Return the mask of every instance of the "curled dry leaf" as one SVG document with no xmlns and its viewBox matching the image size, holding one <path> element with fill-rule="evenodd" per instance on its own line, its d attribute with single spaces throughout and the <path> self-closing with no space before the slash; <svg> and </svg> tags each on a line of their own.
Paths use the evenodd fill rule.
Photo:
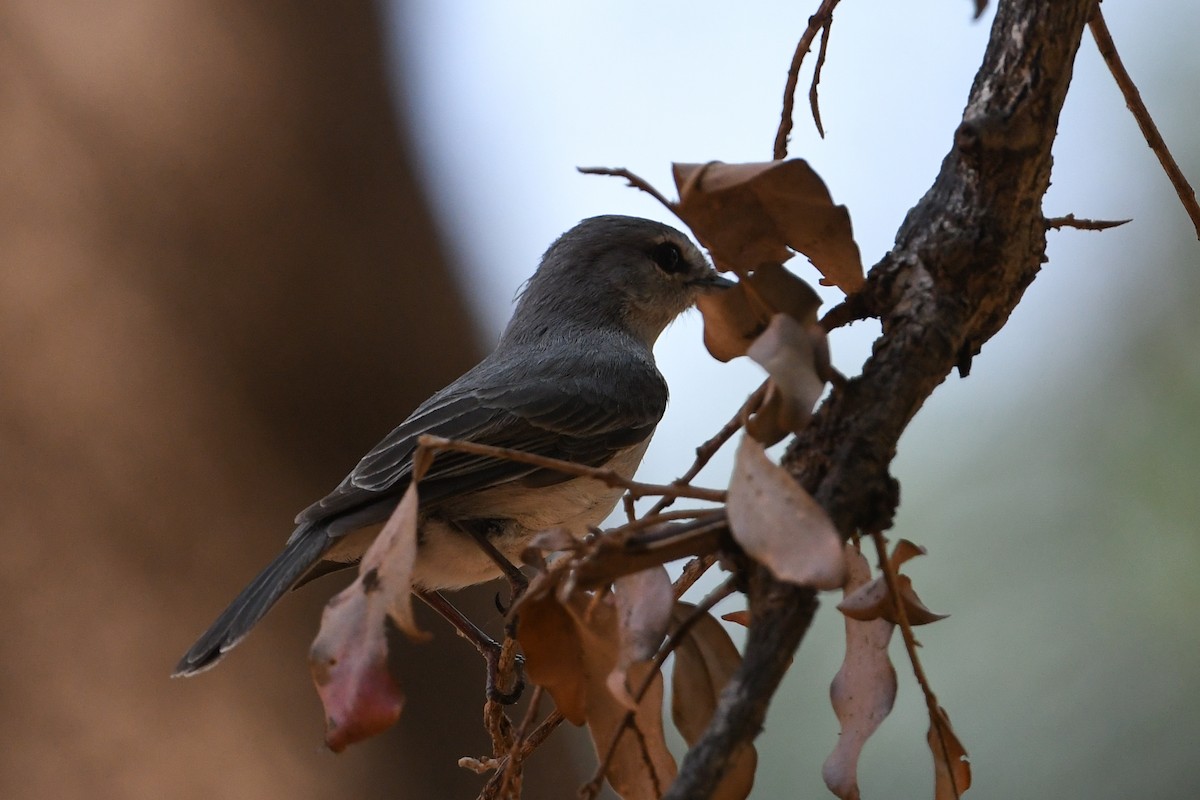
<svg viewBox="0 0 1200 800">
<path fill-rule="evenodd" d="M 788 315 L 776 313 L 767 328 L 749 347 L 747 355 L 766 369 L 771 379 L 764 404 L 747 423 L 747 432 L 768 446 L 777 442 L 789 433 L 799 432 L 811 419 L 812 409 L 824 390 L 829 361 L 827 341 L 823 330 L 815 323 L 806 328 Z"/>
<path fill-rule="evenodd" d="M 522 598 L 519 606 L 517 638 L 526 657 L 525 670 L 528 678 L 551 694 L 558 708 L 566 719 L 577 726 L 586 722 L 586 696 L 583 646 L 572 617 L 558 601 L 553 591 L 535 592 L 532 586 Z"/>
<path fill-rule="evenodd" d="M 889 594 L 885 579 L 881 576 L 844 599 L 837 607 L 848 617 L 863 621 L 881 618 L 893 624 L 899 624 L 899 620 Z M 898 589 L 910 624 L 914 626 L 928 624 L 947 618 L 948 615 L 933 612 L 925 606 L 913 589 L 911 579 L 905 575 L 897 575 Z"/>
<path fill-rule="evenodd" d="M 404 698 L 388 669 L 385 617 L 390 616 L 400 629 L 416 640 L 429 637 L 414 622 L 411 603 L 412 569 L 416 557 L 418 492 L 415 483 L 410 485 L 396 510 L 362 559 L 357 579 L 329 602 L 323 614 L 320 630 L 309 652 L 310 669 L 325 711 L 327 723 L 326 742 L 334 751 L 387 729 L 398 719 Z"/>
<path fill-rule="evenodd" d="M 935 800 L 956 800 L 971 786 L 971 770 L 966 751 L 954 732 L 944 709 L 938 706 L 936 715 L 931 715 L 931 726 L 927 736 L 927 740 L 933 754 L 935 769 Z"/>
<path fill-rule="evenodd" d="M 857 766 L 863 746 L 893 708 L 897 690 L 897 675 L 888 655 L 888 645 L 895 626 L 887 620 L 875 619 L 865 622 L 847 616 L 845 622 L 846 650 L 843 662 L 830 687 L 831 702 L 841 728 L 836 746 L 823 765 L 822 774 L 829 789 L 842 800 L 859 800 L 860 794 L 857 779 Z M 847 543 L 844 550 L 847 574 L 843 594 L 850 595 L 870 581 L 870 566 L 858 548 L 851 543 Z"/>
<path fill-rule="evenodd" d="M 775 313 L 786 314 L 807 328 L 816 325 L 821 299 L 807 283 L 776 263 L 761 265 L 743 277 L 740 282 L 726 291 L 701 295 L 697 302 L 704 319 L 704 335 L 706 347 L 715 358 L 725 362 L 746 353 L 751 344 L 766 329 Z"/>
<path fill-rule="evenodd" d="M 724 291 L 701 295 L 697 301 L 697 306 L 701 312 L 704 324 L 704 343 L 712 356 L 723 363 L 745 354 L 751 343 L 764 330 L 767 323 L 760 311 L 752 306 L 746 288 L 740 283 Z"/>
<path fill-rule="evenodd" d="M 646 661 L 630 664 L 622 674 L 616 669 L 621 652 L 618 613 L 613 598 L 580 591 L 567 593 L 548 587 L 522 599 L 518 619 L 518 639 L 525 653 L 527 677 L 550 693 L 565 718 L 577 725 L 587 723 L 598 756 L 603 759 L 617 740 L 616 747 L 605 774 L 613 788 L 626 800 L 655 800 L 675 778 L 676 765 L 666 745 L 662 725 L 663 680 Z M 635 694 L 645 680 L 650 681 L 627 730 L 624 721 Z"/>
<path fill-rule="evenodd" d="M 704 340 L 711 354 L 720 361 L 728 361 L 740 355 L 748 355 L 768 371 L 771 380 L 764 403 L 746 424 L 753 436 L 769 445 L 804 427 L 810 419 L 812 407 L 820 397 L 830 370 L 826 331 L 816 322 L 820 299 L 808 285 L 778 264 L 765 264 L 756 269 L 728 291 L 701 296 L 698 304 L 704 318 Z"/>
<path fill-rule="evenodd" d="M 770 461 L 761 443 L 750 436 L 743 436 L 737 452 L 734 471 L 728 492 L 727 511 L 732 536 L 751 558 L 767 567 L 778 580 L 825 590 L 841 587 L 844 575 L 842 542 L 831 520 L 811 496 L 782 468 Z"/>
<path fill-rule="evenodd" d="M 837 608 L 848 617 L 862 621 L 882 618 L 893 624 L 899 624 L 899 619 L 889 593 L 885 577 L 881 575 L 846 596 Z M 926 554 L 926 549 L 902 538 L 894 548 L 888 559 L 897 576 L 897 586 L 909 623 L 914 626 L 928 624 L 948 617 L 950 615 L 936 613 L 927 608 L 913 589 L 911 578 L 898 572 L 901 565 L 916 556 Z"/>
<path fill-rule="evenodd" d="M 695 620 L 676 648 L 672 680 L 672 719 L 689 746 L 695 744 L 709 724 L 715 712 L 720 694 L 741 663 L 741 657 L 723 626 L 709 614 L 704 613 Z M 736 800 L 747 797 L 752 789 L 758 756 L 753 745 L 747 743 L 730 760 L 729 768 L 712 796 L 724 800 Z M 673 618 L 678 626 L 697 612 L 694 605 L 680 601 L 675 607 Z"/>
<path fill-rule="evenodd" d="M 784 161 L 737 164 L 673 164 L 673 171 L 680 198 L 674 209 L 712 254 L 719 268 L 741 273 L 767 263 L 781 263 L 791 257 L 793 249 L 806 255 L 824 276 L 824 282 L 851 293 L 864 282 L 861 258 L 853 237 L 849 214 L 844 206 L 835 205 L 822 179 L 801 159 Z"/>
</svg>

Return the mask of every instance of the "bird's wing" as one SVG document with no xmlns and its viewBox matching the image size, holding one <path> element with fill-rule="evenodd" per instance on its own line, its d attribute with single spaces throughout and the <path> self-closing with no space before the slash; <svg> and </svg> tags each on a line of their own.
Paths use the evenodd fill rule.
<svg viewBox="0 0 1200 800">
<path fill-rule="evenodd" d="M 484 388 L 469 388 L 473 382 L 459 380 L 429 400 L 368 453 L 332 493 L 303 511 L 297 518 L 298 523 L 333 519 L 400 494 L 408 486 L 418 437 L 427 434 L 502 447 L 592 466 L 604 464 L 620 451 L 649 438 L 665 410 L 667 391 L 661 377 L 652 366 L 633 375 L 624 369 L 621 380 L 605 382 L 602 376 L 591 374 L 578 379 L 554 379 L 523 376 L 521 380 L 484 380 Z M 566 476 L 516 462 L 457 452 L 440 452 L 421 481 L 421 498 L 426 503 L 518 479 L 548 485 Z M 573 374 L 550 369 L 549 374 Z"/>
</svg>

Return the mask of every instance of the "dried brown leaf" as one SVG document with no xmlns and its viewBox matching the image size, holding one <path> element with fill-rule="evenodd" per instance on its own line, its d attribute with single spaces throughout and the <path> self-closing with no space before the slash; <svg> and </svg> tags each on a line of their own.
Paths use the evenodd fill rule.
<svg viewBox="0 0 1200 800">
<path fill-rule="evenodd" d="M 635 704 L 634 694 L 649 675 L 650 663 L 636 662 L 619 671 L 618 662 L 621 653 L 618 613 L 614 598 L 581 591 L 564 591 L 565 584 L 552 591 L 540 591 L 534 596 L 523 599 L 519 610 L 518 637 L 526 657 L 526 672 L 530 679 L 550 692 L 563 716 L 576 725 L 586 723 L 600 759 L 618 742 L 605 774 L 613 788 L 626 800 L 655 800 L 675 778 L 676 765 L 666 745 L 662 724 L 662 676 L 654 674 L 642 699 Z M 627 711 L 637 708 L 628 729 L 623 727 Z"/>
<path fill-rule="evenodd" d="M 821 304 L 820 297 L 807 282 L 776 262 L 759 265 L 745 280 L 751 294 L 760 309 L 765 310 L 764 320 L 769 320 L 774 313 L 783 313 L 805 326 L 814 325 L 818 322 L 817 313 Z"/>
<path fill-rule="evenodd" d="M 933 754 L 935 770 L 935 800 L 957 800 L 971 786 L 971 771 L 967 753 L 952 728 L 945 710 L 939 706 L 936 715 L 931 715 L 931 726 L 927 736 L 927 741 Z"/>
<path fill-rule="evenodd" d="M 792 249 L 807 255 L 829 284 L 837 285 L 849 294 L 864 282 L 861 258 L 853 238 L 849 215 L 844 206 L 835 206 L 821 178 L 802 160 L 736 164 L 673 164 L 673 171 L 680 198 L 674 209 L 710 251 L 719 268 L 744 273 L 766 263 L 781 263 L 790 257 Z"/>
<path fill-rule="evenodd" d="M 741 657 L 725 629 L 715 618 L 706 613 L 697 618 L 676 649 L 672 681 L 672 719 L 690 747 L 698 740 L 712 719 L 721 692 L 741 664 Z M 748 744 L 738 749 L 731 759 L 729 768 L 712 797 L 733 800 L 747 797 L 752 789 L 757 761 L 756 748 Z M 695 613 L 695 606 L 681 602 L 676 604 L 674 619 L 678 625 Z"/>
<path fill-rule="evenodd" d="M 906 539 L 900 539 L 896 544 L 889 558 L 893 571 L 898 572 L 901 566 L 908 561 L 918 556 L 927 554 L 927 549 L 912 542 Z"/>
<path fill-rule="evenodd" d="M 745 354 L 752 343 L 765 330 L 776 313 L 786 314 L 806 327 L 816 326 L 821 299 L 808 284 L 778 264 L 764 264 L 744 276 L 742 281 L 725 291 L 701 295 L 697 302 L 704 319 L 704 338 L 706 346 L 714 357 L 724 362 Z"/>
<path fill-rule="evenodd" d="M 525 670 L 530 680 L 550 693 L 565 718 L 576 725 L 582 725 L 587 719 L 583 648 L 572 616 L 559 602 L 554 592 L 529 592 L 522 599 L 519 610 L 517 638 L 526 657 Z"/>
<path fill-rule="evenodd" d="M 842 728 L 836 746 L 823 765 L 822 774 L 829 789 L 842 800 L 860 800 L 857 778 L 857 765 L 864 744 L 891 711 L 897 693 L 897 675 L 888 655 L 888 645 L 895 626 L 882 618 L 864 622 L 847 616 L 845 622 L 846 650 L 843 662 L 830 687 L 831 703 Z M 871 570 L 867 560 L 853 544 L 847 542 L 845 549 L 847 577 L 843 592 L 846 597 L 869 583 Z"/>
<path fill-rule="evenodd" d="M 697 299 L 697 306 L 701 312 L 704 322 L 704 343 L 712 356 L 722 362 L 727 362 L 738 356 L 744 355 L 752 342 L 766 327 L 767 319 L 752 305 L 745 286 L 740 283 L 724 291 L 704 294 Z"/>
<path fill-rule="evenodd" d="M 571 598 L 566 608 L 573 618 L 582 648 L 587 723 L 598 757 L 603 758 L 611 749 L 614 738 L 618 736 L 615 752 L 605 772 L 608 781 L 624 800 L 657 800 L 676 777 L 676 764 L 666 745 L 662 722 L 663 687 L 661 674 L 651 674 L 652 665 L 647 662 L 630 663 L 625 669 L 626 681 L 624 697 L 619 699 L 607 682 L 618 664 L 618 618 L 611 596 L 590 603 L 585 593 L 580 592 Z M 623 727 L 629 703 L 633 702 L 633 694 L 647 678 L 650 682 L 627 729 Z"/>
<path fill-rule="evenodd" d="M 926 549 L 902 538 L 897 543 L 888 559 L 892 569 L 897 574 L 897 586 L 909 623 L 914 626 L 929 624 L 950 616 L 931 611 L 918 596 L 909 577 L 898 572 L 900 566 L 915 557 L 927 553 Z M 847 595 L 837 607 L 848 617 L 863 621 L 881 618 L 898 625 L 899 619 L 889 595 L 885 578 L 880 576 Z"/>
<path fill-rule="evenodd" d="M 898 575 L 898 585 L 900 594 L 906 613 L 907 618 L 910 624 L 915 626 L 929 624 L 947 618 L 949 614 L 940 614 L 932 611 L 926 607 L 914 590 L 911 580 L 907 575 Z M 899 619 L 893 620 L 899 625 Z"/>
<path fill-rule="evenodd" d="M 885 579 L 881 576 L 844 599 L 837 607 L 848 617 L 862 621 L 882 618 L 893 624 L 899 624 L 899 619 L 889 595 Z M 897 575 L 899 592 L 910 624 L 915 626 L 929 624 L 946 618 L 950 615 L 936 613 L 927 608 L 917 595 L 908 576 Z"/>
<path fill-rule="evenodd" d="M 751 436 L 743 436 L 737 452 L 734 471 L 728 493 L 727 512 L 733 537 L 752 559 L 764 565 L 780 580 L 825 590 L 841 587 L 844 576 L 844 563 L 841 540 L 831 520 L 811 496 L 782 468 L 771 462 L 761 444 Z"/>
<path fill-rule="evenodd" d="M 412 570 L 416 555 L 418 494 L 416 483 L 410 485 L 402 500 L 361 561 L 357 579 L 327 604 L 319 631 L 310 651 L 310 668 L 325 711 L 327 723 L 326 741 L 331 750 L 340 751 L 347 745 L 376 734 L 395 724 L 403 705 L 403 696 L 387 668 L 386 616 L 390 616 L 400 629 L 416 641 L 429 638 L 416 624 L 411 605 Z"/>
<path fill-rule="evenodd" d="M 662 719 L 663 695 L 663 679 L 648 661 L 629 666 L 627 693 L 637 689 L 649 677 L 650 683 L 638 706 L 631 725 L 623 730 L 605 774 L 612 787 L 623 800 L 658 800 L 674 780 L 677 773 L 676 764 L 666 745 Z M 588 725 L 597 753 L 602 757 L 610 749 L 613 736 L 621 728 L 627 709 L 607 690 L 605 696 L 596 698 L 590 707 Z"/>
<path fill-rule="evenodd" d="M 722 615 L 721 619 L 749 628 L 751 619 L 749 610 L 738 610 Z"/>
<path fill-rule="evenodd" d="M 672 680 L 673 685 L 672 714 L 676 727 L 690 746 L 698 740 L 708 725 L 715 711 L 720 693 L 741 664 L 741 656 L 728 634 L 718 621 L 708 613 L 698 617 L 676 648 Z M 681 601 L 676 603 L 673 618 L 676 626 L 695 614 L 695 605 Z"/>
</svg>

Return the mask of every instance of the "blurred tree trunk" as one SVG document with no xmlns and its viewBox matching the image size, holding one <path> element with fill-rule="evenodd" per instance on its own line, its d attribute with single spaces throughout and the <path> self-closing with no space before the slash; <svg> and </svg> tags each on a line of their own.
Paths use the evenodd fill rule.
<svg viewBox="0 0 1200 800">
<path fill-rule="evenodd" d="M 0 797 L 470 797 L 480 780 L 454 766 L 458 755 L 482 752 L 482 667 L 467 646 L 444 633 L 401 669 L 412 700 L 397 731 L 336 758 L 321 752 L 322 717 L 304 661 L 322 604 L 336 584 L 326 579 L 288 599 L 220 669 L 190 682 L 167 681 L 172 663 L 234 593 L 280 546 L 298 509 L 335 484 L 360 454 L 435 388 L 465 368 L 477 354 L 477 337 L 449 275 L 389 102 L 375 10 L 370 2 L 317 5 L 123 1 L 98 5 L 10 0 L 0 11 L 0 230 L 0 533 L 5 541 L 1 701 L 9 740 L 0 757 Z"/>
</svg>

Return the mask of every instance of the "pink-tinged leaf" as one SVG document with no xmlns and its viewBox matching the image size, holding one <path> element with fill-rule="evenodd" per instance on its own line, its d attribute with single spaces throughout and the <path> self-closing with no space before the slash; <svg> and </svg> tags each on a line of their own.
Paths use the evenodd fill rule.
<svg viewBox="0 0 1200 800">
<path fill-rule="evenodd" d="M 886 582 L 880 577 L 860 586 L 855 590 L 847 593 L 837 607 L 846 617 L 864 622 L 877 619 L 884 619 L 894 617 Z M 894 620 L 888 619 L 888 623 L 895 624 Z"/>
<path fill-rule="evenodd" d="M 931 726 L 927 736 L 928 743 L 933 754 L 935 770 L 935 800 L 958 800 L 971 784 L 971 771 L 967 753 L 952 728 L 945 710 L 939 706 L 936 715 L 931 715 Z"/>
<path fill-rule="evenodd" d="M 767 328 L 748 348 L 747 355 L 766 369 L 771 379 L 767 397 L 763 406 L 747 424 L 747 432 L 768 446 L 777 442 L 789 433 L 797 433 L 807 426 L 812 414 L 812 409 L 824 390 L 828 365 L 828 347 L 824 331 L 815 322 L 807 328 L 787 314 L 779 313 L 773 316 Z"/>
<path fill-rule="evenodd" d="M 827 590 L 841 587 L 845 575 L 841 539 L 827 514 L 785 470 L 769 460 L 761 443 L 750 436 L 743 436 L 737 452 L 734 471 L 728 492 L 727 512 L 733 537 L 751 558 L 767 567 L 777 579 L 796 584 Z"/>
<path fill-rule="evenodd" d="M 766 263 L 781 263 L 791 257 L 793 249 L 809 257 L 828 283 L 840 287 L 849 294 L 864 282 L 861 258 L 853 237 L 849 215 L 845 207 L 834 205 L 825 184 L 803 160 L 737 164 L 674 164 L 673 171 L 680 198 L 674 210 L 692 229 L 698 238 L 710 251 L 719 268 L 743 273 Z"/>
<path fill-rule="evenodd" d="M 705 613 L 696 619 L 677 647 L 672 677 L 672 719 L 689 746 L 698 741 L 714 715 L 721 693 L 741 664 L 741 657 L 723 626 L 709 614 Z M 758 755 L 753 745 L 745 745 L 735 753 L 724 776 L 712 796 L 721 800 L 739 800 L 748 796 L 753 786 Z M 681 624 L 695 613 L 695 607 L 688 603 L 678 602 L 673 615 L 676 625 Z"/>
<path fill-rule="evenodd" d="M 372 591 L 365 588 L 361 580 L 357 580 L 329 602 L 323 613 L 320 631 L 311 648 L 309 657 L 312 674 L 327 720 L 326 743 L 335 752 L 341 752 L 347 745 L 380 733 L 395 723 L 403 709 L 404 697 L 388 669 L 384 605 L 371 597 Z"/>
<path fill-rule="evenodd" d="M 834 749 L 823 765 L 822 775 L 830 791 L 843 800 L 859 800 L 860 795 L 857 778 L 857 766 L 864 744 L 892 710 L 897 692 L 897 677 L 888 655 L 888 645 L 895 626 L 882 618 L 864 622 L 848 617 L 845 621 L 846 650 L 843 662 L 830 687 L 831 702 L 841 727 L 840 736 Z M 870 580 L 870 565 L 854 544 L 846 543 L 845 550 L 847 579 L 843 592 L 848 595 L 867 585 Z"/>
<path fill-rule="evenodd" d="M 657 565 L 648 569 L 620 577 L 614 582 L 613 595 L 616 604 L 619 644 L 616 666 L 605 681 L 613 696 L 628 710 L 636 712 L 638 705 L 631 695 L 627 672 L 631 666 L 652 659 L 665 639 L 675 601 L 672 583 L 664 566 Z"/>
<path fill-rule="evenodd" d="M 418 548 L 418 517 L 419 497 L 416 483 L 411 483 L 396 508 L 379 534 L 363 556 L 359 569 L 361 581 L 378 583 L 381 591 L 379 595 L 387 605 L 388 614 L 399 629 L 415 641 L 425 641 L 430 635 L 418 627 L 413 614 L 412 599 L 412 576 Z"/>
<path fill-rule="evenodd" d="M 675 601 L 672 583 L 665 567 L 658 565 L 650 568 L 618 578 L 614 583 L 613 595 L 615 599 L 620 637 L 620 651 L 618 663 L 624 665 L 653 658 L 665 639 Z"/>
<path fill-rule="evenodd" d="M 310 651 L 310 667 L 327 719 L 326 742 L 334 751 L 381 732 L 395 723 L 403 705 L 403 696 L 387 668 L 388 653 L 385 619 L 389 615 L 401 630 L 417 641 L 429 636 L 417 627 L 411 609 L 412 568 L 416 557 L 418 493 L 413 483 L 361 561 L 357 579 L 327 604 L 320 629 Z"/>
</svg>

